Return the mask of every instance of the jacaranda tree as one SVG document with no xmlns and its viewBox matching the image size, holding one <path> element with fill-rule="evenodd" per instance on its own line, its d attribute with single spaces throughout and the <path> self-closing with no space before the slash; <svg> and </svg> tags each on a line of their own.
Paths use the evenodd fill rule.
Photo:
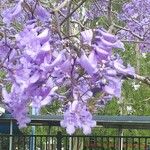
<svg viewBox="0 0 150 150">
<path fill-rule="evenodd" d="M 121 98 L 121 89 L 123 81 L 129 78 L 139 80 L 144 83 L 150 85 L 149 77 L 141 76 L 138 71 L 129 64 L 125 64 L 118 51 L 126 52 L 126 46 L 124 46 L 124 42 L 130 43 L 130 45 L 135 47 L 137 54 L 144 52 L 150 52 L 150 0 L 133 0 L 129 1 L 105 0 L 46 0 L 2 0 L 1 3 L 0 44 L 0 62 L 1 72 L 5 73 L 5 76 L 1 82 L 2 90 L 3 100 L 8 110 L 18 122 L 20 128 L 25 127 L 30 120 L 27 115 L 29 111 L 29 104 L 40 110 L 43 106 L 52 104 L 55 101 L 59 101 L 64 114 L 64 120 L 61 121 L 61 126 L 66 128 L 66 130 L 69 134 L 73 134 L 77 128 L 83 129 L 83 134 L 91 134 L 91 128 L 95 126 L 96 122 L 92 118 L 92 114 L 99 108 L 104 107 L 106 103 L 114 97 Z M 99 27 L 99 21 L 104 25 Z M 10 89 L 6 88 L 9 83 Z"/>
</svg>

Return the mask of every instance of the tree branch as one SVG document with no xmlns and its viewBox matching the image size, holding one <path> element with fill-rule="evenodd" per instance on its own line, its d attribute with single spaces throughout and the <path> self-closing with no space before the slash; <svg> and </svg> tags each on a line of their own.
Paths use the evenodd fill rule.
<svg viewBox="0 0 150 150">
<path fill-rule="evenodd" d="M 143 40 L 143 37 L 140 36 L 133 32 L 129 29 L 115 24 L 113 24 L 113 26 L 122 30 L 128 31 L 130 33 L 134 36 L 138 38 L 139 40 Z"/>
<path fill-rule="evenodd" d="M 64 2 L 62 2 L 59 6 L 54 9 L 55 13 L 57 10 L 57 12 L 61 9 L 66 6 L 69 1 L 70 0 L 64 0 Z"/>
<path fill-rule="evenodd" d="M 142 41 L 130 40 L 121 40 L 122 42 L 135 43 L 150 44 L 150 42 Z"/>
<path fill-rule="evenodd" d="M 75 23 L 79 25 L 82 29 L 84 29 L 88 30 L 89 28 L 84 26 L 82 23 L 76 20 L 70 20 L 70 23 Z M 65 18 L 65 15 L 60 11 L 58 11 L 59 14 Z"/>
<path fill-rule="evenodd" d="M 68 18 L 69 18 L 73 15 L 74 11 L 75 13 L 77 9 L 87 1 L 85 0 L 83 0 L 69 15 L 65 16 L 67 17 L 59 24 L 62 25 L 66 20 L 67 22 Z"/>
<path fill-rule="evenodd" d="M 112 0 L 109 0 L 108 5 L 108 20 L 110 23 L 111 25 L 112 23 Z"/>
<path fill-rule="evenodd" d="M 150 77 L 146 77 L 136 74 L 134 75 L 127 75 L 127 77 L 131 79 L 135 79 L 141 81 L 141 82 L 146 84 L 150 86 Z"/>
<path fill-rule="evenodd" d="M 67 31 L 67 36 L 70 36 L 70 18 L 68 18 L 67 21 L 66 25 Z M 70 14 L 72 2 L 71 0 L 68 4 L 67 12 L 67 16 Z"/>
</svg>

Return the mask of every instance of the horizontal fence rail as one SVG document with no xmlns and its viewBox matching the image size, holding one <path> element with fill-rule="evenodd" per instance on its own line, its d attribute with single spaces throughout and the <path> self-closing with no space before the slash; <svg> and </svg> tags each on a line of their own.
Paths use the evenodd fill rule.
<svg viewBox="0 0 150 150">
<path fill-rule="evenodd" d="M 133 137 L 135 136 L 85 136 L 73 135 L 75 136 L 62 135 L 59 131 L 57 135 L 0 135 L 0 150 L 150 150 L 150 137 L 145 137 L 139 136 Z"/>
</svg>

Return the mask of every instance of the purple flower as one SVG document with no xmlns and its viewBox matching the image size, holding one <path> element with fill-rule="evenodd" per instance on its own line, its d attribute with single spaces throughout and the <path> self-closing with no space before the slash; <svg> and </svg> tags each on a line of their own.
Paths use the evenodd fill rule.
<svg viewBox="0 0 150 150">
<path fill-rule="evenodd" d="M 43 51 L 50 52 L 50 43 L 49 42 L 45 42 L 41 47 L 42 52 Z"/>
<path fill-rule="evenodd" d="M 96 126 L 96 122 L 92 120 L 92 116 L 90 112 L 88 110 L 85 104 L 76 100 L 71 104 L 70 105 L 68 109 L 65 113 L 64 115 L 64 119 L 65 120 L 61 121 L 61 126 L 66 128 L 67 133 L 72 134 L 75 132 L 75 128 L 82 128 L 85 135 L 86 134 L 91 134 L 91 127 L 95 127 Z"/>
<path fill-rule="evenodd" d="M 47 28 L 41 32 L 37 37 L 37 38 L 40 42 L 42 44 L 48 41 L 49 39 L 49 29 Z"/>
<path fill-rule="evenodd" d="M 115 60 L 113 66 L 114 64 L 114 68 L 117 69 L 115 70 L 124 75 L 134 75 L 135 73 L 135 72 L 134 68 L 129 65 L 127 67 L 123 65 L 123 61 L 120 59 L 122 58 L 118 59 Z"/>
<path fill-rule="evenodd" d="M 105 16 L 105 13 L 106 15 L 108 8 L 107 10 L 108 4 L 108 0 L 97 0 L 91 3 L 90 4 L 90 5 L 86 12 L 87 19 L 92 19 L 92 20 L 97 18 L 98 17 Z"/>
<path fill-rule="evenodd" d="M 19 16 L 19 21 L 21 21 L 19 31 L 12 23 L 11 29 L 7 28 L 8 35 L 3 38 L 4 43 L 0 42 L 0 56 L 3 60 L 8 53 L 9 55 L 2 66 L 6 73 L 6 81 L 11 84 L 11 89 L 9 93 L 3 88 L 3 95 L 8 111 L 12 113 L 13 117 L 18 120 L 19 127 L 25 127 L 30 120 L 27 115 L 30 111 L 28 109 L 31 105 L 39 110 L 44 106 L 51 104 L 56 101 L 58 101 L 64 109 L 64 118 L 61 122 L 61 126 L 65 128 L 68 134 L 73 134 L 77 128 L 82 130 L 84 134 L 91 134 L 92 128 L 96 126 L 96 121 L 93 120 L 91 113 L 95 111 L 97 107 L 103 108 L 109 100 L 110 101 L 113 97 L 121 97 L 121 92 L 122 80 L 125 75 L 134 75 L 134 69 L 129 65 L 125 66 L 118 54 L 117 56 L 115 49 L 120 49 L 124 50 L 124 45 L 116 36 L 109 33 L 102 28 L 85 30 L 82 33 L 78 41 L 75 37 L 67 38 L 65 34 L 59 35 L 55 27 L 55 19 L 61 23 L 63 17 L 59 14 L 52 22 L 50 17 L 54 15 L 50 9 L 45 8 L 38 2 L 31 0 L 21 0 L 12 8 L 3 13 L 3 19 L 6 23 L 10 23 Z M 101 1 L 102 5 L 104 11 L 108 1 L 106 0 L 105 2 Z M 135 32 L 139 31 L 144 28 L 137 25 Z M 65 13 L 67 16 L 67 9 L 62 7 L 61 11 Z M 142 25 L 148 23 L 146 19 L 142 21 Z M 79 46 L 79 50 L 75 50 L 77 44 Z M 91 107 L 95 109 L 90 113 Z M 63 26 L 61 26 L 59 31 L 62 31 Z M 131 28 L 133 25 L 131 22 L 130 24 Z M 21 20 L 23 18 L 23 26 Z M 74 48 L 72 44 L 76 44 Z M 12 39 L 12 33 L 14 34 Z"/>
<path fill-rule="evenodd" d="M 108 77 L 109 83 L 108 84 L 104 86 L 104 91 L 108 94 L 112 95 L 119 98 L 120 96 L 121 98 L 121 89 L 122 83 L 121 79 L 117 78 L 119 79 L 112 77 Z"/>
<path fill-rule="evenodd" d="M 9 46 L 2 42 L 0 42 L 0 61 L 1 61 L 6 58 L 7 55 L 10 51 L 10 47 Z"/>
<path fill-rule="evenodd" d="M 82 52 L 82 54 L 79 60 L 80 65 L 85 69 L 88 74 L 92 76 L 94 74 L 99 70 L 96 68 L 94 62 L 93 64 L 91 60 L 91 63 L 90 61 L 87 56 L 86 56 L 84 52 Z"/>
<path fill-rule="evenodd" d="M 90 28 L 90 30 L 86 30 L 82 32 L 81 33 L 81 40 L 83 44 L 87 45 L 91 45 L 91 44 L 93 37 L 93 32 Z"/>
<path fill-rule="evenodd" d="M 45 9 L 45 8 L 40 5 L 37 5 L 34 13 L 35 13 L 35 14 L 39 19 L 43 21 L 48 21 L 46 20 L 50 18 L 49 12 Z"/>
<path fill-rule="evenodd" d="M 64 49 L 55 59 L 50 65 L 50 68 L 53 68 L 58 65 L 62 63 L 65 51 Z"/>
<path fill-rule="evenodd" d="M 125 30 L 123 29 L 118 32 L 118 36 L 123 40 L 133 41 L 137 41 L 138 38 L 138 43 L 137 43 L 139 47 L 141 52 L 149 52 L 150 50 L 149 38 L 150 36 L 149 28 L 150 16 L 149 18 L 150 13 L 149 9 L 150 5 L 150 1 L 148 0 L 132 0 L 130 1 L 125 3 L 122 8 L 122 13 L 118 15 L 118 18 L 126 24 L 124 25 L 126 29 L 130 29 L 129 30 Z"/>
<path fill-rule="evenodd" d="M 23 0 L 21 0 L 17 3 L 19 4 L 14 5 L 16 6 L 12 8 L 9 8 L 2 13 L 3 18 L 3 22 L 7 23 L 9 25 L 14 19 L 20 15 L 22 10 L 22 6 L 21 6 L 23 2 Z"/>
<path fill-rule="evenodd" d="M 96 32 L 98 32 L 98 35 L 100 31 L 101 36 L 102 34 L 103 39 L 109 42 L 114 43 L 117 41 L 117 37 L 107 32 L 102 30 L 103 29 L 99 30 L 101 29 L 97 29 Z"/>
<path fill-rule="evenodd" d="M 101 35 L 96 35 L 95 38 L 95 42 L 99 47 L 100 48 L 105 50 L 108 51 L 107 49 L 118 48 L 125 50 L 124 45 L 121 41 L 116 39 L 116 38 L 112 36 L 108 33 L 105 32 L 104 34 L 103 31 L 99 30 L 101 31 L 99 31 Z"/>
<path fill-rule="evenodd" d="M 6 105 L 8 110 L 9 110 L 14 118 L 18 121 L 19 127 L 19 128 L 26 127 L 26 124 L 30 122 L 30 120 L 27 115 L 28 109 L 26 106 L 26 102 L 29 102 L 26 100 L 26 96 L 22 93 L 18 90 L 20 89 L 16 89 L 15 84 L 11 89 L 11 93 L 8 94 L 6 90 L 7 89 L 3 89 L 3 94 L 4 100 L 7 105 Z"/>
<path fill-rule="evenodd" d="M 68 134 L 72 135 L 75 131 L 75 126 L 73 124 L 69 124 L 68 126 L 67 124 L 66 130 Z"/>
<path fill-rule="evenodd" d="M 92 47 L 95 52 L 99 57 L 103 59 L 107 59 L 110 54 L 108 51 L 108 48 L 107 51 L 99 47 L 100 46 L 93 45 Z"/>
</svg>

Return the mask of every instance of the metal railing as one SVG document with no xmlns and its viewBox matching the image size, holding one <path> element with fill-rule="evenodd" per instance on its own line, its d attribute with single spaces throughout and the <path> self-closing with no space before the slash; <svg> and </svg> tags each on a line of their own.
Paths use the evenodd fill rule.
<svg viewBox="0 0 150 150">
<path fill-rule="evenodd" d="M 150 137 L 134 136 L 86 136 L 80 135 L 82 136 L 76 135 L 70 136 L 66 135 L 62 135 L 59 131 L 57 135 L 0 135 L 0 150 L 150 150 Z M 11 148 L 9 147 L 10 143 L 11 142 L 12 142 L 12 144 Z"/>
</svg>

